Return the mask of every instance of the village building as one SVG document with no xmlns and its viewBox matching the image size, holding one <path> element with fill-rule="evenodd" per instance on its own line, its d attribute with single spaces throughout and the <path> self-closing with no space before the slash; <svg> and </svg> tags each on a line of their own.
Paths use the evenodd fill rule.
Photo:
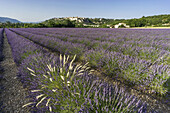
<svg viewBox="0 0 170 113">
<path fill-rule="evenodd" d="M 120 23 L 116 25 L 115 24 L 114 28 L 118 28 L 123 25 L 125 28 L 129 28 L 131 26 L 127 25 L 125 24 L 127 23 Z"/>
</svg>

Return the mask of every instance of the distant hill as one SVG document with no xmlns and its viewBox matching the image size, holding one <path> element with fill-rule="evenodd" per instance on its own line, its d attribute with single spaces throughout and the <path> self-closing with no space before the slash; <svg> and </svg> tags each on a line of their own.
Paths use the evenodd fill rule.
<svg viewBox="0 0 170 113">
<path fill-rule="evenodd" d="M 0 17 L 0 23 L 4 23 L 8 21 L 12 23 L 22 23 L 20 21 L 15 19 L 4 17 Z"/>
<path fill-rule="evenodd" d="M 45 25 L 45 26 L 52 27 L 61 27 L 58 25 L 65 23 L 63 24 L 67 23 L 68 21 L 68 20 L 77 27 L 111 27 L 117 24 L 121 23 L 125 23 L 131 27 L 144 27 L 148 26 L 159 27 L 170 27 L 170 14 L 164 15 L 160 15 L 148 16 L 146 17 L 144 16 L 140 18 L 126 19 L 114 19 L 98 18 L 92 18 L 76 17 L 66 17 L 58 18 L 54 18 L 47 20 L 44 22 L 41 23 Z M 66 21 L 67 19 L 67 22 Z"/>
</svg>

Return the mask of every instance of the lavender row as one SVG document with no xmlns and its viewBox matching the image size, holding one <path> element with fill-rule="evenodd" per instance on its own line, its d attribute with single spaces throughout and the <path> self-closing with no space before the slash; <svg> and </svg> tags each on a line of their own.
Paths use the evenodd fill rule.
<svg viewBox="0 0 170 113">
<path fill-rule="evenodd" d="M 108 41 L 115 42 L 120 41 L 118 40 L 125 42 L 133 40 L 133 41 L 137 41 L 137 43 L 141 43 L 144 45 L 151 46 L 153 47 L 154 46 L 156 47 L 161 44 L 163 47 L 164 45 L 169 43 L 166 41 L 170 41 L 168 37 L 170 37 L 169 34 L 169 30 L 143 30 L 119 29 L 120 30 L 114 29 L 68 29 L 62 28 L 64 29 L 53 28 L 45 29 L 33 28 L 35 29 L 30 28 L 28 29 L 18 29 L 20 30 L 30 32 L 37 34 L 53 36 L 62 37 L 82 38 L 88 38 L 94 40 Z M 156 45 L 155 43 L 156 41 Z M 159 47 L 161 47 L 160 45 Z"/>
<path fill-rule="evenodd" d="M 145 48 L 149 50 L 148 54 L 145 53 L 147 52 L 138 52 L 141 57 L 145 57 L 146 54 L 149 57 L 151 61 L 150 62 L 137 58 L 135 54 L 133 56 L 125 55 L 121 54 L 123 53 L 116 52 L 112 52 L 102 49 L 99 48 L 92 50 L 85 51 L 83 47 L 80 49 L 84 52 L 83 59 L 89 62 L 90 62 L 91 66 L 104 69 L 107 73 L 107 75 L 110 75 L 114 77 L 124 78 L 126 80 L 130 83 L 139 85 L 143 87 L 148 87 L 152 89 L 154 93 L 158 93 L 156 92 L 163 94 L 167 92 L 167 90 L 163 90 L 163 86 L 162 86 L 168 79 L 169 69 L 169 65 L 168 67 L 169 62 L 164 62 L 168 60 L 165 60 L 169 54 L 167 51 L 155 51 L 154 52 L 152 48 Z M 44 37 L 37 35 L 17 30 L 14 31 L 16 31 L 24 36 L 25 36 L 37 42 L 41 42 L 41 44 L 50 48 L 55 48 L 59 49 L 59 48 L 63 48 L 64 45 L 60 45 L 60 47 L 55 47 L 58 43 L 62 43 L 61 40 L 54 39 L 51 41 L 52 37 Z M 76 50 L 72 49 L 73 47 L 70 46 L 70 50 L 74 51 Z M 50 40 L 53 44 L 54 45 L 49 45 Z M 60 49 L 60 50 L 62 54 L 64 50 Z M 134 50 L 131 47 L 132 51 L 136 51 L 138 50 Z M 155 55 L 150 56 L 150 53 Z M 54 43 L 56 40 L 59 42 Z M 118 48 L 116 49 L 120 49 L 122 48 Z M 112 48 L 112 46 L 109 47 Z M 115 49 L 114 46 L 113 49 Z M 153 58 L 153 59 L 150 58 L 154 57 Z M 156 55 L 155 57 L 153 56 Z M 155 61 L 157 62 L 152 62 Z"/>
<path fill-rule="evenodd" d="M 138 86 L 141 88 L 148 88 L 154 93 L 166 94 L 169 91 L 162 85 L 165 85 L 167 82 L 169 78 L 170 73 L 170 69 L 169 65 L 163 65 L 161 57 L 156 61 L 153 63 L 151 63 L 145 60 L 139 59 L 130 56 L 119 54 L 121 53 L 113 52 L 109 52 L 105 50 L 101 49 L 102 50 L 94 50 L 88 51 L 85 55 L 86 60 L 92 65 L 100 69 L 104 70 L 105 73 L 110 76 L 114 78 L 122 78 L 130 84 L 134 86 Z"/>
<path fill-rule="evenodd" d="M 32 42 L 31 42 L 27 39 L 25 39 L 22 37 L 18 35 L 7 29 L 5 29 L 5 32 L 8 39 L 10 46 L 11 44 L 13 56 L 14 57 L 14 61 L 19 65 L 24 58 L 28 57 L 28 56 L 37 53 L 35 52 L 39 52 L 43 50 L 43 48 L 42 47 L 37 45 Z"/>
<path fill-rule="evenodd" d="M 156 47 L 161 44 L 160 48 L 162 45 L 165 46 L 165 44 L 169 44 L 166 42 L 170 40 L 166 37 L 170 37 L 169 36 L 166 32 L 170 32 L 165 30 L 165 32 L 163 32 L 164 31 L 159 32 L 159 35 L 157 32 L 159 31 L 153 31 L 151 30 L 150 32 L 143 30 L 126 30 L 128 29 L 122 30 L 118 30 L 98 29 L 60 29 L 53 29 L 55 28 L 45 29 L 32 28 L 22 29 L 23 28 L 17 30 L 19 30 L 29 32 L 40 35 L 44 35 L 48 36 L 57 37 L 66 40 L 72 39 L 82 39 L 84 38 L 90 40 L 95 40 L 113 42 L 119 42 L 129 43 L 133 40 L 132 45 L 134 42 L 140 45 L 141 44 L 143 45 L 141 46 L 146 46 L 150 47 L 150 46 L 154 47 L 154 46 Z M 164 33 L 164 35 L 162 35 L 162 32 Z"/>
<path fill-rule="evenodd" d="M 84 52 L 88 50 L 85 48 L 91 49 L 99 50 L 100 49 L 109 50 L 107 51 L 122 53 L 124 55 L 130 56 L 129 55 L 135 58 L 137 58 L 149 61 L 151 63 L 158 59 L 166 54 L 170 54 L 169 53 L 168 51 L 157 48 L 151 47 L 138 47 L 139 44 L 133 41 L 130 42 L 132 43 L 125 43 L 127 44 L 121 43 L 123 44 L 116 42 L 117 43 L 113 42 L 109 42 L 103 41 L 105 42 L 98 41 L 94 41 L 86 39 L 87 40 L 82 40 L 81 38 L 77 40 L 72 37 L 68 38 L 71 39 L 68 41 L 73 40 L 75 40 L 72 42 L 76 41 L 74 42 L 79 42 L 79 41 L 84 43 L 86 47 L 80 49 Z M 40 35 L 31 34 L 32 33 L 27 33 L 23 32 L 25 33 L 24 36 L 26 36 L 30 34 L 34 36 L 36 37 L 40 37 Z M 15 31 L 16 31 L 23 34 L 24 33 L 19 31 L 23 29 L 18 30 L 20 29 L 15 29 Z M 63 51 L 58 51 L 61 53 L 65 50 L 61 50 Z M 167 63 L 168 64 L 170 64 L 169 60 Z M 55 48 L 53 47 L 49 46 L 51 47 L 49 48 Z M 61 40 L 56 40 L 59 41 Z M 31 32 L 33 32 L 32 30 Z M 53 45 L 55 45 L 54 43 Z M 84 49 L 85 49 L 86 49 L 85 51 Z M 61 49 L 61 46 L 60 47 Z"/>
<path fill-rule="evenodd" d="M 163 53 L 167 53 L 169 51 L 167 51 L 168 49 L 166 45 L 165 44 L 163 48 L 162 46 L 162 42 L 158 43 L 156 41 L 148 42 L 146 39 L 145 42 L 147 42 L 146 47 L 142 44 L 145 44 L 140 41 L 142 40 L 136 41 L 134 40 L 137 38 L 133 39 L 131 37 L 130 41 L 129 39 L 125 41 L 125 37 L 123 40 L 118 38 L 117 38 L 116 42 L 112 42 L 100 40 L 94 40 L 90 38 L 84 38 L 84 36 L 80 38 L 81 37 L 71 37 L 65 36 L 65 33 L 62 34 L 62 36 L 58 36 L 58 34 L 52 35 L 52 37 L 56 37 L 62 40 L 63 41 L 68 41 L 74 43 L 79 43 L 84 44 L 87 48 L 96 49 L 102 49 L 100 48 L 106 49 L 110 51 L 114 51 L 123 53 L 125 55 L 129 55 L 131 56 L 140 58 L 148 60 L 154 61 L 160 57 Z M 44 31 L 48 31 L 49 30 L 42 29 L 44 30 L 42 33 L 40 29 L 17 29 L 17 31 L 19 30 L 28 32 L 38 34 L 44 33 Z M 46 35 L 51 36 L 51 34 L 46 34 L 44 35 L 48 36 Z M 153 47 L 155 46 L 159 46 L 159 48 L 157 47 Z M 166 48 L 166 50 L 162 49 L 165 48 Z M 151 47 L 149 46 L 147 45 L 151 45 Z"/>
<path fill-rule="evenodd" d="M 71 55 L 75 55 L 75 53 L 78 57 L 78 58 L 82 59 L 80 58 L 82 57 L 84 53 L 87 49 L 85 46 L 86 45 L 75 43 L 77 44 L 74 44 L 70 42 L 67 41 L 67 42 L 61 40 L 56 38 L 46 36 L 31 34 L 33 33 L 29 33 L 17 30 L 18 29 L 12 29 L 12 30 L 29 39 L 50 49 L 53 51 L 59 52 L 60 54 Z"/>
<path fill-rule="evenodd" d="M 165 54 L 168 54 L 169 52 L 168 42 L 169 41 L 166 37 L 170 36 L 166 33 L 165 37 L 163 34 L 162 36 L 164 30 L 160 31 L 158 35 L 157 31 L 148 31 L 142 30 L 144 31 L 138 30 L 138 32 L 146 32 L 146 33 L 140 37 L 138 41 L 134 41 L 139 38 L 137 37 L 132 36 L 129 38 L 123 37 L 122 40 L 117 40 L 117 42 L 101 41 L 102 40 L 97 41 L 92 39 L 90 39 L 94 35 L 89 36 L 90 38 L 86 38 L 85 39 L 84 36 L 85 32 L 84 34 L 80 33 L 80 31 L 84 32 L 85 30 L 74 29 L 20 29 L 20 30 L 29 32 L 38 33 L 45 33 L 45 31 L 50 32 L 50 31 L 51 30 L 51 32 L 57 32 L 56 36 L 58 36 L 58 32 L 60 32 L 61 36 L 62 34 L 63 36 L 59 38 L 64 41 L 65 40 L 70 41 L 73 43 L 81 43 L 86 45 L 88 47 L 86 48 L 97 49 L 105 49 L 111 51 L 115 51 L 121 53 L 125 54 L 123 55 L 128 55 L 142 59 L 148 60 L 148 61 L 152 62 L 158 59 Z M 76 30 L 78 30 L 77 33 L 77 34 L 82 36 L 83 38 L 77 37 L 65 37 L 65 34 L 69 34 L 69 32 L 71 36 L 71 32 L 75 34 Z M 144 40 L 146 44 L 146 48 L 143 44 L 143 42 Z M 91 31 L 87 31 L 86 34 L 90 34 L 89 32 Z M 155 35 L 154 39 L 150 36 Z M 120 32 L 125 32 L 121 30 L 120 31 L 118 30 L 120 34 Z M 103 29 L 99 30 L 99 31 L 103 32 Z M 147 40 L 147 39 L 151 39 L 151 42 Z M 94 31 L 92 30 L 97 31 L 94 29 L 90 29 L 90 30 Z M 168 43 L 168 44 L 164 44 L 163 42 L 164 42 Z M 63 31 L 69 31 L 67 32 L 63 33 L 65 32 Z M 146 34 L 148 32 L 151 34 Z M 147 36 L 145 39 L 145 35 Z M 116 38 L 114 39 L 118 39 L 120 38 Z M 47 34 L 50 35 L 52 34 Z M 106 36 L 105 39 L 107 38 Z M 170 62 L 168 62 L 169 63 L 170 65 Z M 167 32 L 169 32 L 168 30 Z M 135 35 L 134 33 L 133 35 Z M 158 36 L 156 36 L 157 34 Z M 143 41 L 141 41 L 142 39 Z M 162 45 L 163 43 L 163 47 Z M 41 32 L 42 31 L 44 32 Z M 157 40 L 159 41 L 156 41 Z"/>
<path fill-rule="evenodd" d="M 50 110 L 52 109 L 53 112 L 66 111 L 71 110 L 74 102 L 76 107 L 79 106 L 78 111 L 85 112 L 91 112 L 89 111 L 98 112 L 106 112 L 115 110 L 115 112 L 121 110 L 119 111 L 123 111 L 132 110 L 130 111 L 138 110 L 138 112 L 146 111 L 145 103 L 139 102 L 135 96 L 131 96 L 127 94 L 121 89 L 121 90 L 116 86 L 110 86 L 106 83 L 102 82 L 96 82 L 100 80 L 91 75 L 90 76 L 85 73 L 79 77 L 75 78 L 74 81 L 78 86 L 76 87 L 71 87 L 70 90 L 73 88 L 74 90 L 73 91 L 82 95 L 83 96 L 79 96 L 73 97 L 70 95 L 66 95 L 65 93 L 61 95 L 56 95 L 57 91 L 52 90 L 47 87 L 48 86 L 45 87 L 44 92 L 38 92 L 36 93 L 32 91 L 38 89 L 39 89 L 46 84 L 50 83 L 50 87 L 51 87 L 52 83 L 44 80 L 46 79 L 42 76 L 46 76 L 49 71 L 48 65 L 54 66 L 60 68 L 59 58 L 53 55 L 48 55 L 43 53 L 41 47 L 18 35 L 12 32 L 7 29 L 5 29 L 6 34 L 12 49 L 13 55 L 15 61 L 19 66 L 19 73 L 23 83 L 31 89 L 30 95 L 33 99 L 32 101 L 36 103 L 37 104 L 33 104 L 39 108 L 37 108 L 33 109 L 39 112 L 45 112 L 49 109 Z M 49 102 L 50 108 L 46 107 L 43 107 L 47 105 L 47 100 L 40 103 L 42 104 L 40 106 L 39 104 L 40 100 L 41 99 L 41 100 L 45 97 L 42 98 L 40 96 L 42 93 L 49 97 L 46 99 L 51 99 L 51 100 L 50 104 Z M 53 101 L 61 103 L 60 104 L 61 108 L 56 107 L 55 103 L 53 103 Z M 29 53 L 31 51 L 36 51 L 35 53 L 27 55 L 25 55 L 25 53 Z M 27 69 L 27 68 L 31 69 L 32 75 L 30 75 Z M 69 68 L 70 62 L 67 66 L 65 72 Z M 69 103 L 66 103 L 67 107 L 65 108 L 64 106 L 66 101 L 67 102 Z M 82 91 L 86 91 L 84 90 L 88 91 L 86 93 L 82 93 Z M 65 89 L 65 85 L 62 85 L 63 89 Z M 92 100 L 92 96 L 97 95 Z M 88 93 L 87 97 L 83 94 L 85 94 Z M 22 59 L 23 57 L 22 57 L 24 53 L 24 59 Z M 57 78 L 53 78 L 53 80 L 51 81 L 53 81 Z M 94 89 L 89 90 L 89 88 L 93 88 Z M 53 94 L 55 94 L 55 97 L 53 97 Z M 130 107 L 135 107 L 131 109 L 130 108 Z M 77 87 L 81 89 L 76 89 Z M 40 99 L 38 98 L 35 97 L 40 97 Z M 51 74 L 50 75 L 52 78 Z M 56 76 L 57 77 L 60 75 Z"/>
</svg>

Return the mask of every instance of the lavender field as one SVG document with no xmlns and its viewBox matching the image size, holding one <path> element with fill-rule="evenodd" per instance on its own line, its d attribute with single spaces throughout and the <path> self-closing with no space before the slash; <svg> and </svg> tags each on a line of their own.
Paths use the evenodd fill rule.
<svg viewBox="0 0 170 113">
<path fill-rule="evenodd" d="M 22 81 L 23 85 L 30 90 L 29 95 L 30 93 L 31 102 L 22 107 L 31 107 L 33 112 L 47 112 L 45 111 L 54 112 L 87 112 L 91 113 L 96 112 L 116 113 L 133 112 L 141 113 L 150 112 L 159 113 L 162 109 L 156 109 L 157 106 L 152 105 L 136 95 L 124 90 L 132 89 L 154 98 L 162 104 L 166 106 L 170 106 L 170 29 L 113 29 L 91 28 L 11 28 L 9 29 L 4 29 L 5 34 L 11 47 L 13 58 L 18 68 L 18 78 Z M 0 31 L 0 41 L 3 34 L 3 28 Z M 0 46 L 0 53 L 2 48 Z M 170 109 L 168 107 L 165 111 Z"/>
</svg>

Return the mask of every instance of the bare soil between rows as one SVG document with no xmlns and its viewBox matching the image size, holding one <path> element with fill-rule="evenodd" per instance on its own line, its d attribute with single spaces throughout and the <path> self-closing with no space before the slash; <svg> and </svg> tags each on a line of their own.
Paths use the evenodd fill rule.
<svg viewBox="0 0 170 113">
<path fill-rule="evenodd" d="M 29 113 L 30 111 L 30 109 L 28 107 L 22 108 L 23 105 L 29 102 L 29 99 L 27 98 L 28 94 L 27 89 L 23 88 L 23 86 L 19 79 L 18 80 L 17 74 L 18 72 L 17 67 L 13 59 L 11 49 L 7 39 L 6 36 L 4 36 L 3 41 L 3 50 L 1 56 L 2 57 L 3 55 L 3 57 L 0 62 L 0 112 L 3 113 Z"/>
</svg>

